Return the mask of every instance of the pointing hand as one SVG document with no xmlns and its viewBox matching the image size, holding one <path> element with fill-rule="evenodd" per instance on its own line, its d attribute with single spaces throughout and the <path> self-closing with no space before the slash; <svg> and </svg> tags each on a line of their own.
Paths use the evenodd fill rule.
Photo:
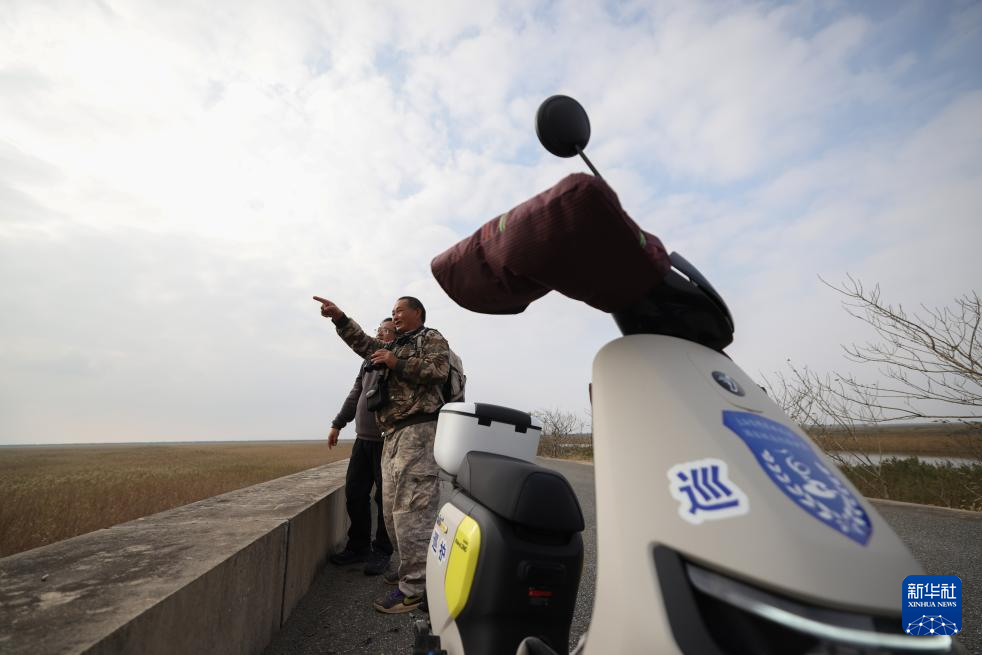
<svg viewBox="0 0 982 655">
<path fill-rule="evenodd" d="M 321 297 L 313 296 L 314 300 L 321 303 L 321 312 L 322 316 L 334 319 L 339 318 L 344 315 L 341 309 L 331 301 Z"/>
</svg>

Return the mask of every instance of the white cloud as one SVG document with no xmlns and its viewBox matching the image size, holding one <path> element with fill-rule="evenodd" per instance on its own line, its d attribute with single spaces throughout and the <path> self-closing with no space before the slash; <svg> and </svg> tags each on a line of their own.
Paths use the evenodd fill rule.
<svg viewBox="0 0 982 655">
<path fill-rule="evenodd" d="M 553 92 L 574 95 L 589 109 L 594 132 L 589 154 L 641 224 L 700 266 L 727 298 L 739 322 L 734 354 L 750 373 L 774 370 L 788 357 L 820 367 L 837 365 L 838 343 L 862 338 L 817 274 L 835 283 L 851 271 L 905 303 L 944 303 L 982 280 L 974 249 L 981 239 L 980 78 L 971 58 L 982 42 L 978 8 L 955 8 L 912 41 L 906 32 L 922 18 L 916 5 L 903 5 L 877 17 L 848 6 L 670 3 L 617 5 L 388 3 L 175 4 L 105 3 L 73 6 L 15 1 L 0 10 L 0 288 L 0 441 L 314 437 L 322 432 L 350 384 L 356 363 L 318 315 L 310 294 L 327 294 L 369 326 L 404 292 L 417 295 L 466 361 L 471 398 L 525 407 L 584 408 L 593 352 L 616 334 L 611 318 L 552 294 L 518 317 L 489 317 L 463 312 L 444 296 L 429 273 L 430 258 L 482 224 L 583 165 L 547 156 L 536 143 L 531 122 L 539 102 Z"/>
</svg>

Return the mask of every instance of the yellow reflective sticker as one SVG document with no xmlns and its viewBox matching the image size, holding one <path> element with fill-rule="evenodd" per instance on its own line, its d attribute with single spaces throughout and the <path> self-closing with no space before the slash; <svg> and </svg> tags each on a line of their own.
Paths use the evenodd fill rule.
<svg viewBox="0 0 982 655">
<path fill-rule="evenodd" d="M 456 618 L 465 607 L 469 596 L 478 560 L 480 548 L 480 529 L 477 523 L 472 518 L 465 516 L 456 530 L 450 552 L 445 580 L 445 595 L 451 618 Z"/>
<path fill-rule="evenodd" d="M 498 229 L 499 233 L 503 233 L 506 229 L 506 225 L 509 214 L 509 212 L 506 212 L 499 217 L 498 224 Z"/>
</svg>

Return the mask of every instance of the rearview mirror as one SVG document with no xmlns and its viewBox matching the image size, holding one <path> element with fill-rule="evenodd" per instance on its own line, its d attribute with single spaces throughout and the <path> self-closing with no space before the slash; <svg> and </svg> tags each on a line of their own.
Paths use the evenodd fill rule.
<svg viewBox="0 0 982 655">
<path fill-rule="evenodd" d="M 575 99 L 562 95 L 554 95 L 545 100 L 540 106 L 536 115 L 536 133 L 541 143 L 551 154 L 566 158 L 579 154 L 588 144 L 591 132 L 589 119 L 584 109 Z"/>
<path fill-rule="evenodd" d="M 562 95 L 555 95 L 546 99 L 539 107 L 536 114 L 536 133 L 541 143 L 551 154 L 565 158 L 571 157 L 578 154 L 597 177 L 602 179 L 599 173 L 583 152 L 590 139 L 591 130 L 589 119 L 585 110 L 575 99 Z"/>
</svg>

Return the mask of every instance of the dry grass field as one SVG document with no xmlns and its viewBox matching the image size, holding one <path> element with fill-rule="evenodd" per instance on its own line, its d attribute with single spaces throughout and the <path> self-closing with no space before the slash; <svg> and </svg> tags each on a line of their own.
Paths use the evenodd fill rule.
<svg viewBox="0 0 982 655">
<path fill-rule="evenodd" d="M 143 444 L 0 448 L 0 557 L 5 556 L 348 457 L 352 443 L 346 442 L 329 451 L 324 440 L 307 442 L 242 442 L 187 444 Z M 830 451 L 847 451 L 918 456 L 966 458 L 980 463 L 970 467 L 937 467 L 910 461 L 889 462 L 869 471 L 857 466 L 842 469 L 867 495 L 977 510 L 982 509 L 982 435 L 958 427 L 930 425 L 869 427 L 851 434 L 823 429 L 809 430 L 820 446 Z M 543 437 L 539 455 L 592 461 L 591 435 L 572 435 L 559 438 Z"/>
<path fill-rule="evenodd" d="M 352 442 L 343 442 L 330 451 L 325 440 L 305 442 L 248 442 L 185 444 L 149 444 L 0 447 L 0 558 L 60 540 L 148 515 L 348 457 Z"/>
<path fill-rule="evenodd" d="M 956 458 L 977 459 L 982 463 L 982 432 L 977 428 L 973 429 L 960 425 L 926 424 L 922 425 L 885 425 L 860 427 L 851 432 L 840 429 L 819 427 L 807 429 L 810 435 L 825 451 L 849 451 L 875 454 L 884 453 L 915 456 L 930 456 Z"/>
</svg>

